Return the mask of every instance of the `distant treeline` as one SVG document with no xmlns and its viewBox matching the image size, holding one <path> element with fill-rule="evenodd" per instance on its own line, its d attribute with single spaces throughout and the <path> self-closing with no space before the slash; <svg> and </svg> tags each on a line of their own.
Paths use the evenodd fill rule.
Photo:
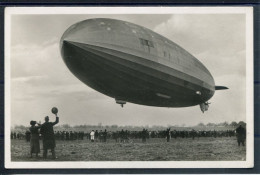
<svg viewBox="0 0 260 175">
<path fill-rule="evenodd" d="M 234 121 L 230 123 L 226 122 L 218 123 L 211 123 L 203 124 L 205 123 L 200 123 L 194 126 L 187 126 L 183 125 L 181 126 L 177 125 L 159 126 L 128 126 L 108 125 L 102 125 L 101 123 L 97 125 L 89 125 L 83 124 L 85 125 L 80 125 L 70 126 L 69 124 L 57 125 L 53 128 L 56 130 L 69 131 L 83 131 L 88 132 L 92 130 L 100 130 L 105 129 L 109 131 L 118 131 L 124 129 L 124 130 L 135 131 L 140 131 L 144 129 L 144 128 L 151 131 L 157 131 L 166 130 L 167 128 L 171 128 L 171 130 L 176 130 L 183 131 L 187 130 L 188 131 L 193 129 L 198 130 L 209 130 L 207 131 L 214 130 L 233 130 L 240 125 L 241 125 L 246 128 L 246 124 L 244 121 L 236 122 Z M 24 132 L 29 129 L 30 126 L 17 125 L 10 130 L 17 132 Z"/>
</svg>

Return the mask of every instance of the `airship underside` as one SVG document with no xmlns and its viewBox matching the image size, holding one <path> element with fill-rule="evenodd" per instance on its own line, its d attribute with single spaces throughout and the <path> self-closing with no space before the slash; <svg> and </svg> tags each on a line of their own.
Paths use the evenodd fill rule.
<svg viewBox="0 0 260 175">
<path fill-rule="evenodd" d="M 106 95 L 116 99 L 117 103 L 124 104 L 127 102 L 151 106 L 168 107 L 183 107 L 192 106 L 205 103 L 214 95 L 215 89 L 214 79 L 204 65 L 193 56 L 176 44 L 164 37 L 150 30 L 140 26 L 120 20 L 106 19 L 99 18 L 86 20 L 73 25 L 62 35 L 60 47 L 63 60 L 72 73 L 79 79 L 90 87 Z"/>
</svg>

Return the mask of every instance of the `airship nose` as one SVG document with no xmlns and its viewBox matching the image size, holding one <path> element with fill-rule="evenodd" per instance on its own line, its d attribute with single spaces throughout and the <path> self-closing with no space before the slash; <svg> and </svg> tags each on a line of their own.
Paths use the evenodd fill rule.
<svg viewBox="0 0 260 175">
<path fill-rule="evenodd" d="M 75 30 L 75 25 L 77 24 L 75 24 L 73 25 L 66 30 L 63 34 L 60 40 L 60 49 L 63 60 L 64 58 L 64 46 L 68 41 L 70 37 L 71 39 L 73 32 L 74 28 Z"/>
<path fill-rule="evenodd" d="M 62 39 L 60 42 L 60 50 L 63 61 L 66 63 L 68 62 L 68 59 L 72 58 L 72 54 L 71 56 L 68 51 L 71 49 L 71 45 L 70 41 L 66 40 L 67 39 Z"/>
<path fill-rule="evenodd" d="M 67 36 L 65 31 L 65 36 L 63 36 L 60 42 L 60 49 L 62 58 L 65 63 L 70 70 L 73 74 L 77 74 L 84 71 L 84 69 L 83 65 L 85 62 L 88 55 L 88 51 L 87 53 L 78 43 L 77 40 L 72 40 L 69 38 L 70 36 L 68 33 Z"/>
<path fill-rule="evenodd" d="M 67 29 L 62 36 L 60 40 L 60 50 L 62 58 L 64 62 L 71 72 L 77 77 L 84 82 L 85 82 L 86 78 L 91 77 L 93 70 L 98 61 L 101 57 L 96 58 L 101 52 L 102 51 L 99 51 L 97 47 L 91 43 L 91 38 L 96 37 L 89 31 L 89 27 L 91 27 L 91 25 L 80 22 L 80 23 L 75 24 Z"/>
<path fill-rule="evenodd" d="M 76 23 L 68 28 L 63 34 L 60 40 L 60 52 L 63 60 L 69 69 L 73 74 L 77 74 L 82 71 L 83 71 L 82 62 L 81 57 L 82 59 L 82 55 L 83 54 L 79 53 L 79 49 L 72 43 L 78 41 L 77 37 L 79 29 L 78 24 Z"/>
<path fill-rule="evenodd" d="M 79 24 L 81 23 L 76 23 L 68 28 L 63 34 L 60 40 L 60 49 L 61 55 L 64 61 L 67 65 L 68 67 L 68 64 L 72 64 L 72 54 L 71 49 L 73 49 L 73 42 L 78 42 L 79 40 L 82 28 L 83 27 Z M 78 60 L 73 60 L 76 61 Z"/>
<path fill-rule="evenodd" d="M 69 56 L 65 54 L 66 52 L 67 49 L 68 51 L 69 45 L 68 47 L 69 43 L 66 39 L 62 39 L 60 42 L 60 50 L 62 58 L 66 64 L 67 60 L 68 57 L 69 59 Z"/>
</svg>

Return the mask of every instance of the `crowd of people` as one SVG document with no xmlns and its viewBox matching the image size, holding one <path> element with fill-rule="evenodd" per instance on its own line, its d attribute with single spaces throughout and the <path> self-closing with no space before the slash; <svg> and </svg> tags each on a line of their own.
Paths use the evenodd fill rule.
<svg viewBox="0 0 260 175">
<path fill-rule="evenodd" d="M 193 139 L 201 137 L 231 137 L 236 135 L 236 131 L 235 130 L 215 131 L 217 130 L 209 131 L 198 131 L 194 130 L 186 131 L 179 131 L 175 130 L 171 131 L 168 127 L 168 129 L 159 131 L 149 131 L 146 129 L 141 130 L 143 131 L 137 131 L 123 130 L 123 129 L 119 131 L 109 131 L 105 130 L 103 131 L 93 130 L 90 132 L 86 132 L 80 131 L 82 132 L 70 131 L 59 131 L 55 132 L 55 138 L 59 140 L 76 140 L 74 139 L 82 140 L 84 139 L 98 141 L 103 142 L 107 140 L 108 139 L 113 139 L 117 142 L 124 142 L 129 139 L 142 139 L 144 142 L 146 139 L 153 138 L 167 138 L 168 140 L 171 138 L 193 138 Z M 92 135 L 92 140 L 91 138 Z"/>
<path fill-rule="evenodd" d="M 24 139 L 25 138 L 25 134 L 26 134 L 29 135 L 29 139 L 30 137 L 30 132 L 29 131 L 25 131 L 27 132 L 24 134 L 20 132 L 14 132 L 16 131 L 12 132 L 11 133 L 11 139 Z"/>
<path fill-rule="evenodd" d="M 190 138 L 194 139 L 202 137 L 232 137 L 237 135 L 237 133 L 244 132 L 242 125 L 239 130 L 212 130 L 208 131 L 198 130 L 191 129 L 193 130 L 172 130 L 168 127 L 166 130 L 156 131 L 149 131 L 146 129 L 139 131 L 132 131 L 123 129 L 119 131 L 115 131 L 99 130 L 93 130 L 89 132 L 79 131 L 54 131 L 54 138 L 57 140 L 71 141 L 72 140 L 84 140 L 82 139 L 90 140 L 93 142 L 105 142 L 109 139 L 110 140 L 115 140 L 115 142 L 126 142 L 130 139 L 141 139 L 144 143 L 147 139 L 154 138 L 166 138 L 167 142 L 171 139 L 184 138 Z M 11 139 L 20 139 L 25 137 L 28 142 L 30 141 L 31 133 L 27 130 L 25 134 L 20 134 L 19 138 L 15 132 L 11 132 Z M 39 138 L 41 139 L 41 134 Z"/>
<path fill-rule="evenodd" d="M 134 139 L 141 139 L 145 143 L 147 139 L 156 138 L 165 138 L 168 143 L 171 139 L 186 138 L 190 138 L 194 139 L 202 137 L 230 137 L 237 136 L 238 147 L 242 144 L 243 147 L 246 137 L 246 129 L 240 125 L 236 130 L 226 130 L 218 131 L 214 130 L 209 131 L 193 130 L 195 129 L 182 131 L 176 130 L 171 130 L 171 128 L 167 128 L 166 130 L 156 131 L 149 131 L 146 129 L 139 131 L 131 131 L 123 129 L 119 131 L 95 130 L 89 132 L 79 131 L 55 131 L 54 133 L 53 126 L 59 122 L 59 118 L 56 113 L 56 118 L 55 122 L 49 122 L 49 118 L 47 115 L 45 118 L 45 123 L 41 124 L 34 121 L 30 122 L 31 127 L 23 134 L 15 132 L 11 132 L 11 139 L 23 139 L 25 138 L 27 142 L 30 142 L 30 150 L 31 158 L 34 152 L 37 158 L 40 151 L 40 139 L 43 143 L 43 158 L 47 158 L 47 150 L 50 149 L 52 153 L 52 158 L 56 159 L 55 148 L 56 145 L 55 140 L 69 141 L 86 139 L 92 142 L 107 142 L 108 139 L 117 142 L 128 142 Z"/>
<path fill-rule="evenodd" d="M 84 136 L 84 132 L 70 131 L 55 131 L 55 133 L 54 134 L 56 139 L 59 140 L 83 140 Z"/>
</svg>

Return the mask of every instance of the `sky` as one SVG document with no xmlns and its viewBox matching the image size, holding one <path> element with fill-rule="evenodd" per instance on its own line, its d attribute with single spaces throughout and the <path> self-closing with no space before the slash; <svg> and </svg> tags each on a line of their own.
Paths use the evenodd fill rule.
<svg viewBox="0 0 260 175">
<path fill-rule="evenodd" d="M 46 115 L 49 115 L 51 121 L 56 120 L 50 109 L 55 106 L 59 109 L 60 125 L 64 124 L 77 125 L 85 124 L 90 125 L 96 125 L 100 123 L 103 125 L 114 125 L 127 126 L 131 125 L 138 126 L 148 126 L 159 125 L 163 126 L 174 125 L 191 126 L 200 123 L 214 123 L 238 121 L 246 121 L 245 98 L 245 89 L 246 85 L 245 68 L 246 49 L 245 40 L 245 27 L 246 23 L 244 14 L 197 14 L 133 15 L 55 15 L 38 15 L 12 15 L 11 22 L 11 52 L 10 56 L 11 72 L 11 126 L 18 125 L 23 125 L 27 126 L 31 120 L 34 120 L 43 122 Z M 102 18 L 100 17 L 118 19 L 130 22 L 146 27 L 168 38 L 182 47 L 193 55 L 205 65 L 214 77 L 216 85 L 220 85 L 227 86 L 230 90 L 216 91 L 214 96 L 209 100 L 210 104 L 209 110 L 203 114 L 198 106 L 181 108 L 174 108 L 152 107 L 127 103 L 122 109 L 120 105 L 115 103 L 115 100 L 92 89 L 80 81 L 68 70 L 61 57 L 59 47 L 59 40 L 66 29 L 73 24 L 80 21 L 91 18 Z"/>
</svg>

